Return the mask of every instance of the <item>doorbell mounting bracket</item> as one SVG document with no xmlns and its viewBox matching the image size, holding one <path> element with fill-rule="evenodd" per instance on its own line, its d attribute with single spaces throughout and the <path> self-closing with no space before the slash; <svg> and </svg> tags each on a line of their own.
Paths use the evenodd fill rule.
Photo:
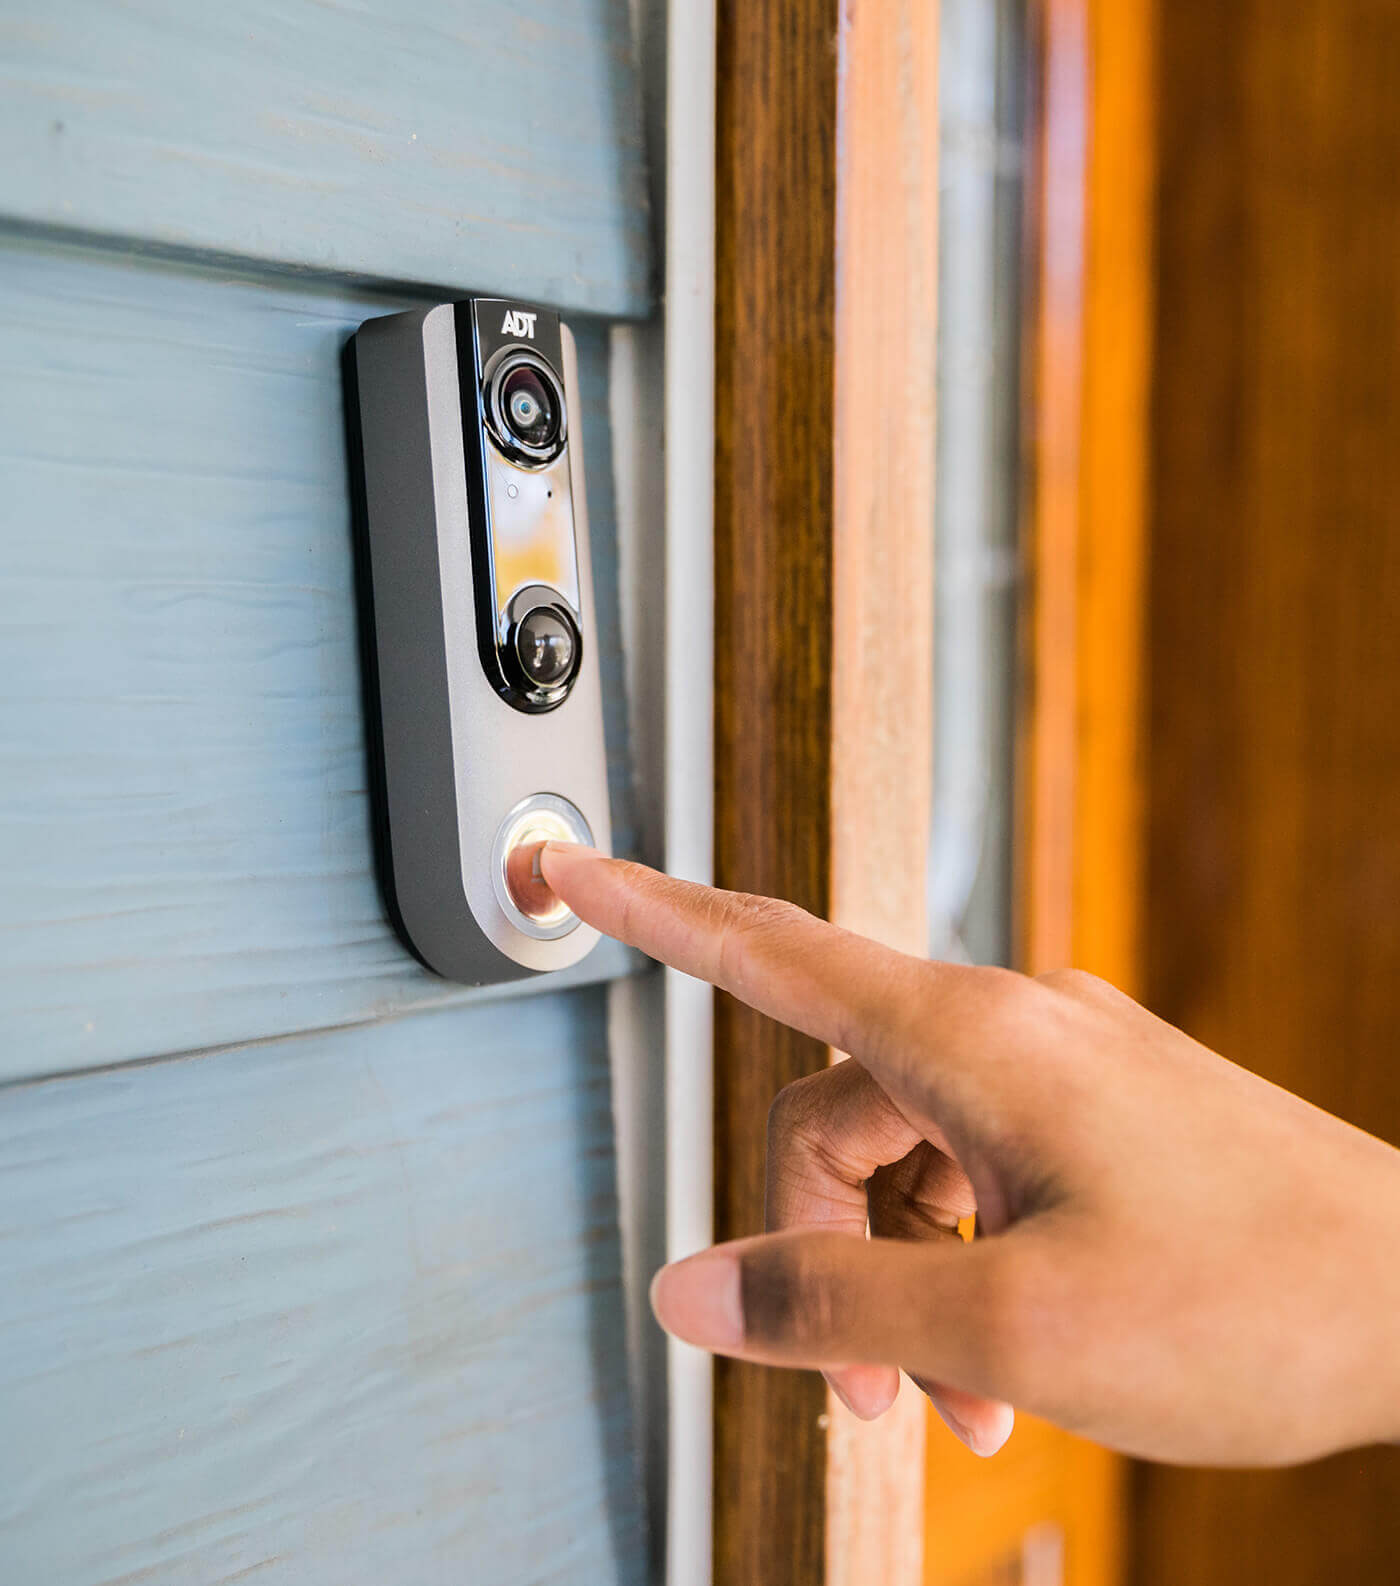
<svg viewBox="0 0 1400 1586">
<path fill-rule="evenodd" d="M 477 298 L 365 321 L 346 349 L 347 405 L 355 493 L 362 632 L 379 870 L 389 911 L 405 944 L 431 969 L 451 979 L 480 984 L 573 965 L 599 938 L 548 891 L 531 860 L 538 842 L 556 837 L 611 851 L 607 777 L 574 339 L 556 313 L 533 304 Z"/>
</svg>

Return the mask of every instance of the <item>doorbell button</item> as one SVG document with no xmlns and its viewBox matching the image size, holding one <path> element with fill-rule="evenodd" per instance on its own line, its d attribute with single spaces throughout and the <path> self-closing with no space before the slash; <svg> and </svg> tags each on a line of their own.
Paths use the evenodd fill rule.
<svg viewBox="0 0 1400 1586">
<path fill-rule="evenodd" d="M 506 855 L 506 888 L 510 898 L 521 912 L 536 925 L 547 928 L 562 923 L 568 914 L 567 908 L 549 889 L 543 878 L 540 864 L 541 844 L 555 835 L 547 825 L 532 823 Z"/>
<path fill-rule="evenodd" d="M 525 935 L 540 940 L 556 940 L 568 934 L 579 926 L 579 918 L 551 891 L 538 870 L 539 844 L 553 840 L 592 846 L 593 838 L 589 825 L 575 805 L 556 794 L 536 794 L 518 803 L 500 824 L 492 850 L 492 880 L 497 899 L 508 920 Z"/>
</svg>

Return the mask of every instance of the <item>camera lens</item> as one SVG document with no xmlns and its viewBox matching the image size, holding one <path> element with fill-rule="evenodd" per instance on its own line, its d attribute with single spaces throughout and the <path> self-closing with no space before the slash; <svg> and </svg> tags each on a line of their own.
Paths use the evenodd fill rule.
<svg viewBox="0 0 1400 1586">
<path fill-rule="evenodd" d="M 513 643 L 516 657 L 522 672 L 530 687 L 540 689 L 557 688 L 568 679 L 574 668 L 578 647 L 574 625 L 563 612 L 554 607 L 540 606 L 529 610 L 516 625 Z"/>
<path fill-rule="evenodd" d="M 504 350 L 487 365 L 486 419 L 496 446 L 517 464 L 528 468 L 547 466 L 564 449 L 567 426 L 564 395 L 558 376 L 546 360 L 533 351 L 516 348 Z"/>
<path fill-rule="evenodd" d="M 529 447 L 542 449 L 552 446 L 558 438 L 560 425 L 559 410 L 549 384 L 535 367 L 528 363 L 519 363 L 509 370 L 502 382 L 500 393 L 501 408 L 508 428 L 518 440 Z"/>
</svg>

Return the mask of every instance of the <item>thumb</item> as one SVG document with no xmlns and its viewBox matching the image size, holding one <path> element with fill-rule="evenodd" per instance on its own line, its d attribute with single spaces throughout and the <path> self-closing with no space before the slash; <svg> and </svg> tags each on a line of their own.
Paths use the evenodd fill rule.
<svg viewBox="0 0 1400 1586">
<path fill-rule="evenodd" d="M 899 1365 L 911 1375 L 975 1394 L 1006 1398 L 1010 1363 L 1000 1358 L 999 1341 L 1008 1336 L 1005 1275 L 1016 1251 L 1011 1236 L 972 1242 L 871 1239 L 826 1231 L 797 1230 L 726 1243 L 661 1269 L 652 1285 L 652 1306 L 661 1325 L 682 1340 L 719 1353 L 761 1363 L 824 1369 L 860 1363 Z"/>
</svg>

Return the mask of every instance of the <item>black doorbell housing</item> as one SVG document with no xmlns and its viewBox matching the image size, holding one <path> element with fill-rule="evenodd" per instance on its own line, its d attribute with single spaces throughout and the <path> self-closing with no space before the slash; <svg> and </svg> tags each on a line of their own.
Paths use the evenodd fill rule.
<svg viewBox="0 0 1400 1586">
<path fill-rule="evenodd" d="M 610 823 L 582 450 L 575 343 L 556 313 L 533 304 L 477 298 L 365 321 L 346 348 L 347 401 L 357 502 L 357 537 L 379 865 L 389 911 L 405 943 L 428 967 L 451 979 L 480 984 L 568 966 L 580 960 L 598 940 L 519 860 L 531 844 L 553 837 L 610 850 Z"/>
</svg>

